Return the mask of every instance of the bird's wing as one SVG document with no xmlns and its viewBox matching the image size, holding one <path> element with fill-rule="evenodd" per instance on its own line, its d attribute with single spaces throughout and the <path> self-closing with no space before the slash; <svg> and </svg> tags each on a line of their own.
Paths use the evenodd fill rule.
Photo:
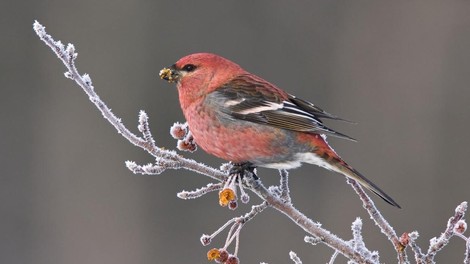
<svg viewBox="0 0 470 264">
<path fill-rule="evenodd" d="M 323 118 L 339 120 L 343 120 L 325 111 L 309 102 L 288 94 L 271 84 L 255 76 L 243 75 L 232 80 L 216 90 L 211 95 L 216 98 L 218 106 L 224 112 L 234 118 L 277 127 L 289 130 L 324 134 L 355 141 L 355 139 L 326 127 L 320 119 Z"/>
</svg>

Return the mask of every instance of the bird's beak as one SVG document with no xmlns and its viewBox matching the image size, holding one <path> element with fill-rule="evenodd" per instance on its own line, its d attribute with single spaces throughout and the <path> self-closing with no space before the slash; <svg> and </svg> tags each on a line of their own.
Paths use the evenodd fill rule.
<svg viewBox="0 0 470 264">
<path fill-rule="evenodd" d="M 179 72 L 175 69 L 175 65 L 173 65 L 168 68 L 163 68 L 159 73 L 160 78 L 165 80 L 171 83 L 174 82 L 178 81 L 179 77 L 180 77 Z"/>
</svg>

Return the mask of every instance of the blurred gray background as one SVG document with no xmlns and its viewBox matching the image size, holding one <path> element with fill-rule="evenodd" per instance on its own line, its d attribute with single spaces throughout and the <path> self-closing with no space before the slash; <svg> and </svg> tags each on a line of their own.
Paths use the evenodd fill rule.
<svg viewBox="0 0 470 264">
<path fill-rule="evenodd" d="M 205 263 L 208 248 L 223 246 L 225 232 L 206 248 L 199 243 L 200 234 L 212 232 L 231 218 L 246 213 L 252 205 L 242 205 L 235 212 L 219 207 L 216 193 L 186 202 L 175 197 L 178 191 L 195 189 L 210 182 L 209 178 L 182 170 L 166 172 L 158 176 L 135 176 L 124 166 L 124 161 L 131 160 L 144 164 L 152 161 L 151 157 L 122 138 L 100 114 L 77 85 L 63 75 L 65 68 L 52 52 L 34 34 L 31 23 L 38 19 L 56 39 L 75 44 L 79 55 L 77 62 L 80 71 L 91 75 L 97 92 L 130 129 L 136 132 L 138 110 L 143 109 L 150 115 L 151 127 L 159 145 L 174 150 L 176 143 L 167 132 L 174 121 L 183 121 L 175 87 L 158 79 L 158 71 L 184 55 L 204 51 L 220 54 L 299 97 L 310 100 L 330 112 L 355 121 L 359 124 L 327 122 L 331 127 L 359 139 L 358 143 L 331 138 L 330 142 L 343 158 L 380 186 L 403 206 L 400 211 L 374 196 L 377 205 L 399 234 L 415 230 L 420 232 L 419 244 L 426 250 L 430 238 L 440 234 L 459 203 L 470 198 L 470 176 L 467 169 L 470 147 L 468 137 L 470 111 L 470 1 L 465 1 L 170 1 L 2 1 L 0 11 L 1 44 L 0 63 L 1 110 L 0 149 L 0 263 L 70 264 L 97 263 Z M 397 263 L 391 245 L 369 219 L 356 195 L 342 177 L 312 165 L 291 171 L 291 188 L 294 204 L 308 216 L 345 239 L 351 238 L 350 224 L 358 216 L 364 219 L 364 238 L 370 249 L 381 250 L 381 262 Z M 311 246 L 303 242 L 304 232 L 283 215 L 270 208 L 247 224 L 241 235 L 240 256 L 242 263 L 292 263 L 287 254 L 292 249 L 307 263 L 326 263 L 333 252 L 324 245 Z M 440 263 L 462 263 L 465 244 L 462 239 L 454 239 L 436 258 Z M 184 155 L 218 167 L 222 161 L 199 152 Z M 278 183 L 276 170 L 260 170 L 259 175 L 266 184 Z M 258 204 L 260 200 L 252 195 L 251 204 Z M 346 263 L 342 256 L 336 263 Z"/>
</svg>

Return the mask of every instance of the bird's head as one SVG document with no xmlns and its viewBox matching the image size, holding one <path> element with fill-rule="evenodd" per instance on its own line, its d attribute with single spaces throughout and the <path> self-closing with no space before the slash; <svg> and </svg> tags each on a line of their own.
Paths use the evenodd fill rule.
<svg viewBox="0 0 470 264">
<path fill-rule="evenodd" d="M 206 53 L 196 53 L 184 57 L 180 59 L 174 64 L 167 68 L 162 69 L 159 74 L 161 79 L 176 83 L 180 95 L 180 99 L 193 101 L 215 90 L 235 77 L 244 72 L 244 70 L 238 65 L 224 58 L 214 54 Z"/>
</svg>

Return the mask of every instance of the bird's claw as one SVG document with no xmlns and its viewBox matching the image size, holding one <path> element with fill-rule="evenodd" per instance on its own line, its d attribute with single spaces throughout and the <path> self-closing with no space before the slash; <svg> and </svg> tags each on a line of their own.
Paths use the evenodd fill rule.
<svg viewBox="0 0 470 264">
<path fill-rule="evenodd" d="M 248 172 L 253 175 L 253 179 L 256 180 L 260 179 L 259 178 L 256 174 L 255 172 L 256 166 L 248 162 L 244 162 L 246 163 L 232 163 L 232 167 L 229 171 L 229 175 L 239 174 L 242 179 L 245 175 L 245 172 Z"/>
</svg>

